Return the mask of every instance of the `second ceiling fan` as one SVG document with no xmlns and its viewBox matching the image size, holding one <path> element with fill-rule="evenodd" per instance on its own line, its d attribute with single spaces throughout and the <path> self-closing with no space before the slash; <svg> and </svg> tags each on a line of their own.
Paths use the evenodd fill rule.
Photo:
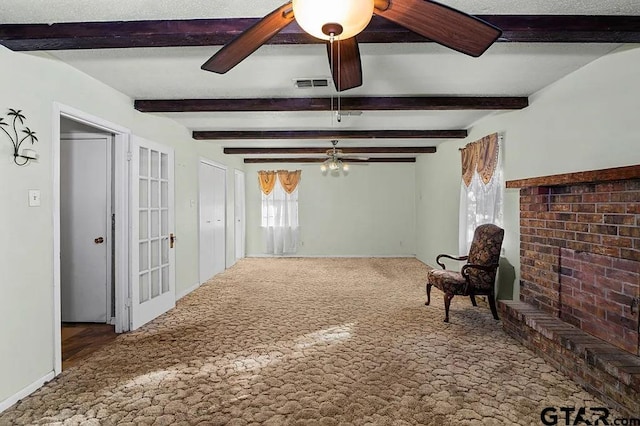
<svg viewBox="0 0 640 426">
<path fill-rule="evenodd" d="M 230 70 L 277 34 L 296 19 L 301 28 L 313 36 L 327 41 L 327 49 L 335 86 L 339 92 L 362 85 L 362 70 L 359 49 L 355 36 L 367 26 L 373 14 L 383 17 L 437 43 L 474 57 L 482 55 L 501 35 L 501 30 L 484 21 L 453 8 L 430 0 L 292 0 L 281 6 L 257 22 L 222 48 L 202 65 L 201 69 L 222 74 Z"/>
</svg>

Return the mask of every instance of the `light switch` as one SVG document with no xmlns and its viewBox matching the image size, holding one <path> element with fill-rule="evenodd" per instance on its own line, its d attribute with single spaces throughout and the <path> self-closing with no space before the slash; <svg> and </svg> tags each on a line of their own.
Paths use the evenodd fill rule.
<svg viewBox="0 0 640 426">
<path fill-rule="evenodd" d="M 29 199 L 29 205 L 30 207 L 39 206 L 41 205 L 41 195 L 40 190 L 30 190 L 28 191 Z"/>
</svg>

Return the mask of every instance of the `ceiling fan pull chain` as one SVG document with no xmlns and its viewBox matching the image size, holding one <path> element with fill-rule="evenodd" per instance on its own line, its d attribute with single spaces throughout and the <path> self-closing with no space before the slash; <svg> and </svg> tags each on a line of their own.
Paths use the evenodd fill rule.
<svg viewBox="0 0 640 426">
<path fill-rule="evenodd" d="M 338 46 L 338 67 L 337 74 L 338 84 L 338 88 L 341 88 L 341 44 L 339 41 Z M 341 98 L 340 89 L 338 89 L 337 98 L 337 113 L 338 121 L 341 121 Z"/>
<path fill-rule="evenodd" d="M 334 72 L 334 43 L 335 37 L 333 33 L 332 34 L 331 32 L 329 41 L 330 45 L 330 66 L 332 78 L 333 80 Z M 330 99 L 331 103 L 331 123 L 333 126 L 334 122 L 334 97 L 333 92 L 332 90 Z"/>
</svg>

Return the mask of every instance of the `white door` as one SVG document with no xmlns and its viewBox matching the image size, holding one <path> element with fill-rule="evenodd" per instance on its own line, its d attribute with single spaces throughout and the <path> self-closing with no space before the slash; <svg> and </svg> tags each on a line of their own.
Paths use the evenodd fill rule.
<svg viewBox="0 0 640 426">
<path fill-rule="evenodd" d="M 199 170 L 199 223 L 200 283 L 202 284 L 215 275 L 225 270 L 226 262 L 225 220 L 226 198 L 226 170 L 201 160 Z"/>
<path fill-rule="evenodd" d="M 134 137 L 132 143 L 131 176 L 132 191 L 131 204 L 131 237 L 132 242 L 131 253 L 131 329 L 135 329 L 157 317 L 175 306 L 175 290 L 174 207 L 174 152 L 172 148 L 139 138 Z"/>
<path fill-rule="evenodd" d="M 235 253 L 236 261 L 245 257 L 245 177 L 244 173 L 238 170 L 235 170 L 235 189 L 234 193 L 235 237 Z"/>
<path fill-rule="evenodd" d="M 61 138 L 60 151 L 60 174 L 61 202 L 60 206 L 61 236 L 61 319 L 65 322 L 94 322 L 107 323 L 111 317 L 108 311 L 110 296 L 110 268 L 111 262 L 110 239 L 110 190 L 111 186 L 110 165 L 110 139 L 105 136 L 93 138 Z"/>
</svg>

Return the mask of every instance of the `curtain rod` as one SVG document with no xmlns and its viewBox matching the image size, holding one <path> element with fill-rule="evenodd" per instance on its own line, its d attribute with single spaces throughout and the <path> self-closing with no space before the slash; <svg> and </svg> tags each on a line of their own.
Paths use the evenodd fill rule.
<svg viewBox="0 0 640 426">
<path fill-rule="evenodd" d="M 498 134 L 498 142 L 503 142 L 503 136 L 502 134 Z M 460 148 L 457 150 L 461 151 L 465 149 L 466 148 Z M 474 142 L 470 142 L 470 143 L 466 145 L 468 145 L 472 143 L 477 142 L 475 141 Z"/>
</svg>

